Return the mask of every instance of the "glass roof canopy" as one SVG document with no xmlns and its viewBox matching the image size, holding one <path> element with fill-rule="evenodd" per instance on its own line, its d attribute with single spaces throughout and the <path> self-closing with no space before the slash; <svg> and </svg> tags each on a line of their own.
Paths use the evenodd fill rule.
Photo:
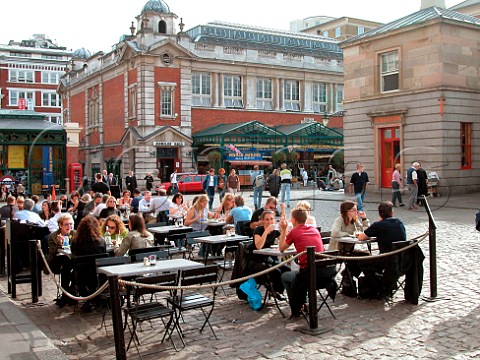
<svg viewBox="0 0 480 360">
<path fill-rule="evenodd" d="M 253 147 L 267 149 L 276 149 L 289 146 L 308 148 L 323 152 L 332 152 L 343 147 L 343 135 L 334 129 L 328 128 L 317 122 L 292 125 L 284 125 L 273 127 L 267 126 L 257 121 L 252 121 L 241 123 L 220 125 L 193 134 L 194 147 L 220 146 L 222 149 L 225 144 L 244 145 L 249 145 Z"/>
</svg>

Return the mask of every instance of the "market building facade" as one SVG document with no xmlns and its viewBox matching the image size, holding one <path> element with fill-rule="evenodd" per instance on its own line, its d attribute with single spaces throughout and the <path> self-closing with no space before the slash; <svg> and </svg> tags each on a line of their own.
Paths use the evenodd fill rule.
<svg viewBox="0 0 480 360">
<path fill-rule="evenodd" d="M 59 89 L 63 103 L 66 122 L 78 123 L 82 132 L 78 158 L 85 166 L 85 172 L 90 175 L 106 167 L 115 168 L 120 176 L 132 169 L 140 179 L 147 173 L 157 171 L 160 179 L 167 179 L 171 171 L 197 171 L 198 148 L 194 142 L 195 134 L 220 125 L 257 121 L 272 129 L 279 126 L 314 122 L 342 129 L 343 114 L 343 55 L 335 40 L 317 36 L 217 22 L 200 25 L 184 32 L 184 22 L 173 13 L 164 1 L 151 0 L 146 3 L 137 19 L 136 27 L 132 24 L 129 35 L 124 35 L 111 52 L 95 54 L 89 58 L 74 62 L 73 67 L 62 80 Z"/>
</svg>

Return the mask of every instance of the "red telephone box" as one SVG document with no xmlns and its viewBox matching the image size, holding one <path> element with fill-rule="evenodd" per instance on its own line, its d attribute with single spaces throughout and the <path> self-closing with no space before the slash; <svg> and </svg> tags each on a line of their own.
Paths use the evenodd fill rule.
<svg viewBox="0 0 480 360">
<path fill-rule="evenodd" d="M 70 191 L 76 190 L 82 186 L 83 175 L 83 171 L 82 166 L 80 163 L 71 163 L 73 164 L 69 164 L 69 173 L 68 171 L 70 182 Z"/>
</svg>

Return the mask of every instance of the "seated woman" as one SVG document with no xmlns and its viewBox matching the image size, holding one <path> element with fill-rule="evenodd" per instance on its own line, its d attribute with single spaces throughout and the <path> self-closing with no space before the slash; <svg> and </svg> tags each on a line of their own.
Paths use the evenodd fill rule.
<svg viewBox="0 0 480 360">
<path fill-rule="evenodd" d="M 130 214 L 128 225 L 130 230 L 127 235 L 123 240 L 120 246 L 116 245 L 115 248 L 115 256 L 122 256 L 126 254 L 128 250 L 133 249 L 152 247 L 154 244 L 154 238 L 153 234 L 147 231 L 144 219 L 142 215 L 138 214 Z"/>
<path fill-rule="evenodd" d="M 129 208 L 131 204 L 132 200 L 130 191 L 128 190 L 124 190 L 122 194 L 122 198 L 119 199 L 119 204 L 117 204 L 121 207 L 126 206 Z"/>
<path fill-rule="evenodd" d="M 123 239 L 127 236 L 128 232 L 123 222 L 119 216 L 115 215 L 111 215 L 106 218 L 101 228 L 101 233 L 104 238 L 107 231 L 107 227 L 112 240 L 114 246 L 117 242 L 121 243 Z"/>
<path fill-rule="evenodd" d="M 66 235 L 70 243 L 75 234 L 73 229 L 74 221 L 70 214 L 66 213 L 61 215 L 58 220 L 59 229 L 50 234 L 48 239 L 49 251 L 47 261 L 51 270 L 55 274 L 61 274 L 61 287 L 66 291 L 71 292 L 70 284 L 72 267 L 72 259 L 65 253 L 61 252 Z M 60 298 L 56 300 L 56 306 L 63 307 L 68 304 L 73 304 L 76 302 L 64 294 Z"/>
<path fill-rule="evenodd" d="M 262 226 L 257 226 L 254 231 L 254 247 L 258 250 L 265 248 L 269 248 L 277 242 L 280 232 L 276 226 L 276 216 L 274 211 L 266 210 L 261 215 L 264 225 Z M 248 270 L 250 274 L 264 270 L 278 263 L 278 258 L 255 254 L 251 254 L 248 264 Z M 284 291 L 284 287 L 281 280 L 281 273 L 291 270 L 286 266 L 285 266 L 268 273 L 268 279 L 272 285 L 273 289 L 269 289 L 272 295 L 276 296 L 279 299 L 284 300 L 281 295 Z M 258 281 L 261 283 L 264 281 L 260 280 Z"/>
<path fill-rule="evenodd" d="M 216 208 L 214 218 L 217 219 L 224 219 L 229 215 L 231 210 L 235 207 L 235 200 L 233 194 L 229 193 L 228 193 L 224 195 L 221 204 Z"/>
<path fill-rule="evenodd" d="M 169 208 L 169 220 L 172 224 L 176 220 L 180 219 L 183 221 L 184 217 L 188 210 L 189 206 L 188 202 L 184 204 L 183 201 L 183 196 L 181 193 L 177 193 L 173 196 L 171 204 Z"/>
<path fill-rule="evenodd" d="M 334 222 L 331 233 L 331 240 L 329 246 L 329 250 L 337 250 L 348 251 L 353 249 L 347 248 L 337 241 L 335 240 L 342 237 L 354 235 L 356 230 L 361 232 L 370 226 L 370 222 L 367 218 L 365 211 L 357 211 L 356 203 L 349 201 L 344 201 L 340 207 L 340 215 Z"/>
<path fill-rule="evenodd" d="M 41 207 L 41 211 L 39 215 L 41 219 L 45 221 L 49 220 L 52 215 L 51 208 L 51 203 L 48 201 L 43 201 Z"/>
<path fill-rule="evenodd" d="M 77 191 L 73 191 L 70 195 L 70 200 L 67 201 L 66 205 L 62 204 L 63 207 L 64 205 L 69 213 L 75 214 L 77 210 L 79 203 L 80 196 L 78 192 Z"/>
<path fill-rule="evenodd" d="M 206 231 L 208 226 L 208 219 L 213 218 L 214 214 L 208 211 L 207 204 L 208 206 L 209 199 L 206 194 L 201 194 L 197 199 L 193 205 L 188 211 L 184 224 L 193 228 L 193 231 Z"/>
<path fill-rule="evenodd" d="M 106 202 L 106 207 L 100 211 L 99 219 L 101 224 L 103 225 L 104 220 L 109 216 L 111 215 L 115 215 L 119 216 L 120 212 L 116 209 L 116 200 L 113 196 L 109 196 Z"/>
</svg>

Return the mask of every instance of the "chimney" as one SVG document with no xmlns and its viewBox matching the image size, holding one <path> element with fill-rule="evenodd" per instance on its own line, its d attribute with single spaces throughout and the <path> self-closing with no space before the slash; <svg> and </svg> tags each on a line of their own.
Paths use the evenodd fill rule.
<svg viewBox="0 0 480 360">
<path fill-rule="evenodd" d="M 421 10 L 431 7 L 437 7 L 445 9 L 446 8 L 445 1 L 446 0 L 422 0 L 421 3 Z"/>
</svg>

